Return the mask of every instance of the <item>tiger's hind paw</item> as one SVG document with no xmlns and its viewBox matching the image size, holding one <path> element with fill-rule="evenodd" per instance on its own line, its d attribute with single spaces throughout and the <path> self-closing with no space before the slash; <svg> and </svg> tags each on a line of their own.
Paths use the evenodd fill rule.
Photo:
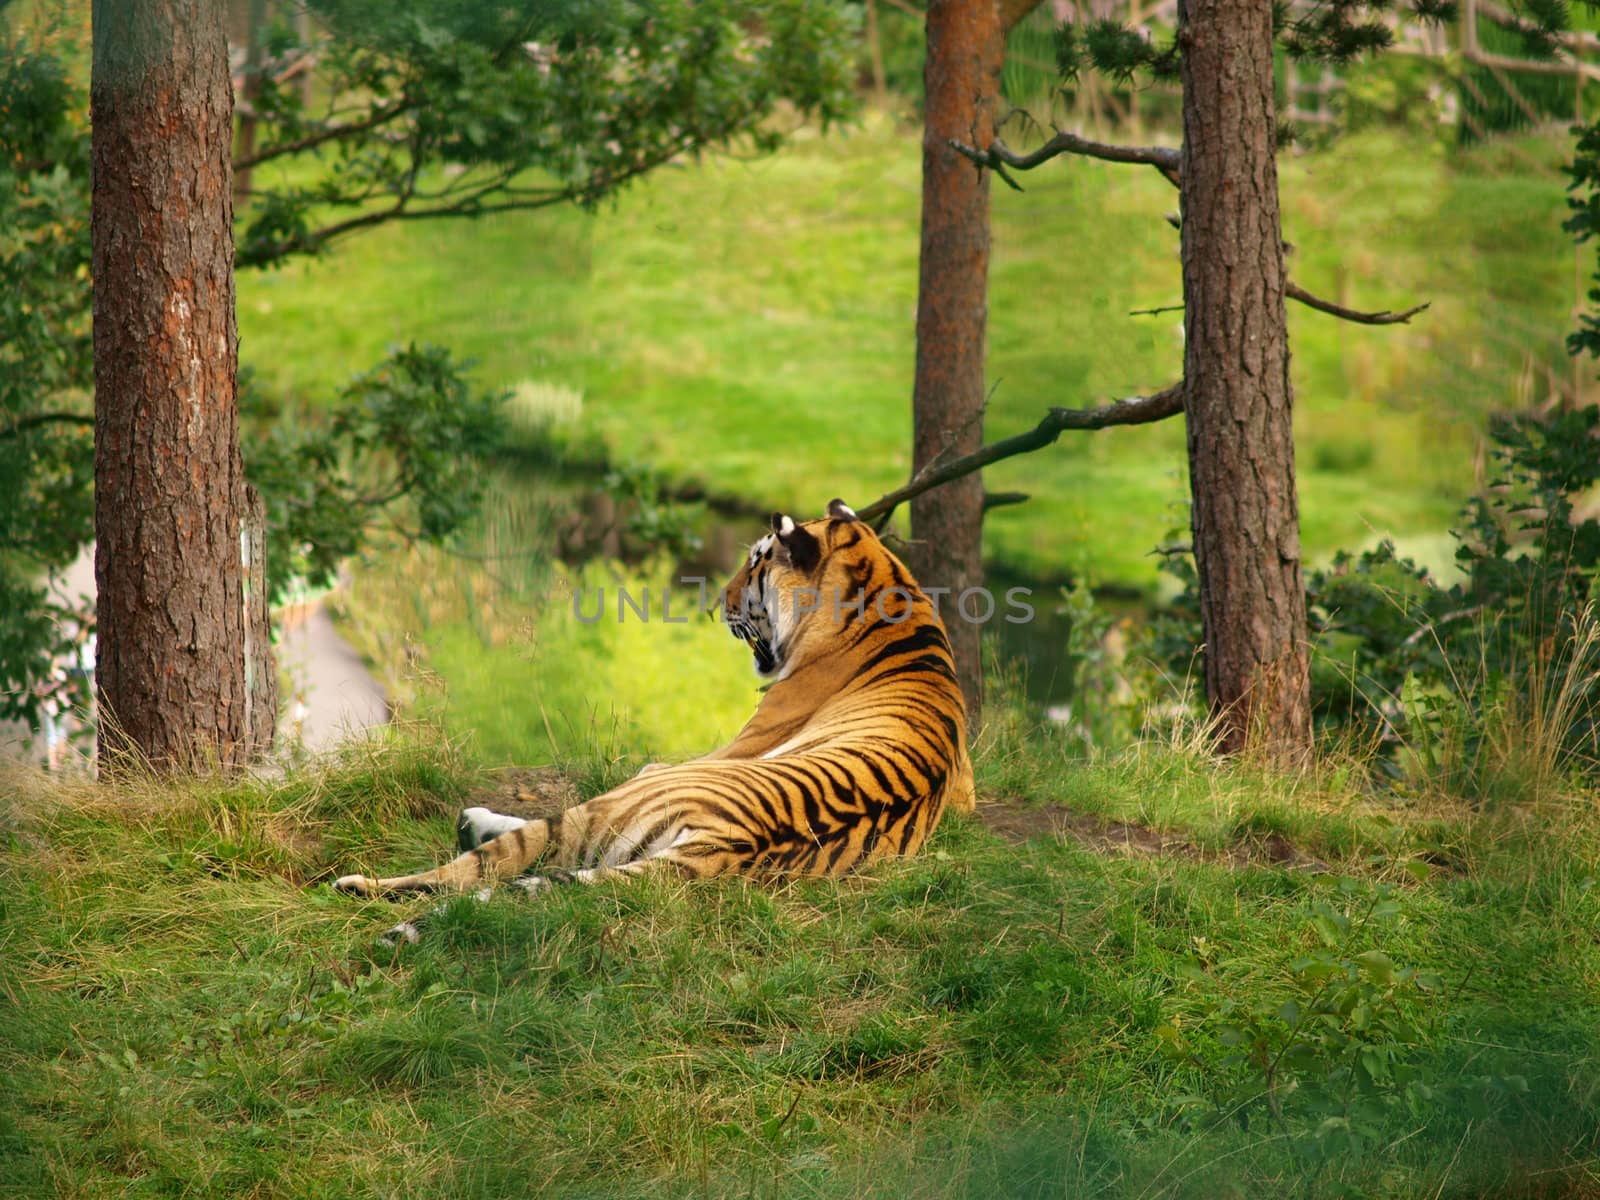
<svg viewBox="0 0 1600 1200">
<path fill-rule="evenodd" d="M 465 853 L 478 849 L 484 844 L 505 833 L 510 832 L 525 825 L 527 821 L 523 818 L 497 813 L 485 807 L 468 807 L 459 814 L 457 822 L 457 845 L 460 852 Z"/>
</svg>

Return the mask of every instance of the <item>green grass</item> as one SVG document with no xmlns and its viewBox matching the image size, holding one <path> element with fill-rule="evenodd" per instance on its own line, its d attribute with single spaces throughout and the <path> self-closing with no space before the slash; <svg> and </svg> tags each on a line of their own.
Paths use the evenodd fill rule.
<svg viewBox="0 0 1600 1200">
<path fill-rule="evenodd" d="M 421 727 L 274 782 L 72 789 L 20 774 L 0 780 L 0 1194 L 121 1195 L 1395 1196 L 1599 1195 L 1597 798 L 1564 786 L 1474 804 L 1430 784 L 1374 792 L 1360 767 L 1333 760 L 1292 779 L 1246 763 L 1220 766 L 1181 741 L 1086 757 L 998 692 L 977 749 L 980 795 L 1025 823 L 1138 824 L 1162 851 L 1101 854 L 1069 835 L 1008 842 L 981 820 L 949 820 L 922 857 L 841 882 L 612 885 L 449 905 L 420 947 L 379 952 L 371 939 L 414 907 L 342 900 L 311 884 L 347 870 L 425 866 L 449 854 L 452 813 L 484 783 L 476 764 L 559 760 L 593 793 L 652 755 L 687 756 L 724 741 L 755 703 L 746 654 L 713 624 L 576 623 L 565 588 L 657 584 L 665 567 L 558 569 L 551 550 L 573 498 L 531 458 L 500 467 L 469 558 L 430 551 L 382 556 L 358 569 L 344 621 Z M 916 240 L 916 137 L 873 123 L 849 139 L 804 139 L 777 158 L 669 170 L 593 220 L 568 211 L 374 234 L 322 262 L 241 281 L 243 351 L 269 384 L 312 403 L 399 339 L 432 338 L 479 358 L 484 381 L 544 395 L 581 440 L 774 507 L 877 494 L 905 476 Z M 1389 532 L 1434 549 L 1468 485 L 1483 412 L 1524 402 L 1558 352 L 1572 283 L 1552 143 L 1452 158 L 1418 143 L 1368 138 L 1282 164 L 1294 275 L 1337 301 L 1378 308 L 1430 297 L 1435 308 L 1412 328 L 1367 331 L 1293 313 L 1306 542 L 1315 556 Z M 1170 190 L 1153 177 L 1073 163 L 996 197 L 990 434 L 1016 432 L 1045 406 L 1164 385 L 1180 358 L 1174 317 L 1128 319 L 1124 312 L 1176 298 Z M 1103 432 L 992 472 L 990 484 L 1036 494 L 990 520 L 990 554 L 1037 572 L 1086 567 L 1099 581 L 1151 586 L 1148 558 L 1183 497 L 1181 429 Z M 1312 1013 L 1310 1050 L 1288 1055 L 1288 1012 Z M 1273 866 L 1285 844 L 1316 871 Z"/>
<path fill-rule="evenodd" d="M 568 209 L 376 231 L 315 262 L 240 279 L 241 352 L 269 385 L 313 403 L 399 340 L 437 340 L 479 360 L 483 380 L 501 386 L 547 381 L 583 392 L 583 422 L 620 460 L 639 460 L 760 506 L 814 511 L 833 493 L 863 502 L 907 475 L 919 197 L 919 136 L 874 114 L 861 129 L 821 138 L 804 130 L 785 152 L 755 162 L 716 158 L 663 170 L 593 218 Z M 1390 534 L 1428 550 L 1474 483 L 1474 451 L 1485 413 L 1539 398 L 1548 363 L 1567 378 L 1561 343 L 1573 301 L 1573 249 L 1561 229 L 1563 140 L 1530 140 L 1448 155 L 1431 140 L 1365 135 L 1281 164 L 1292 275 L 1329 298 L 1372 309 L 1430 300 L 1434 307 L 1409 327 L 1356 328 L 1291 305 L 1305 543 L 1313 559 Z M 1177 197 L 1153 172 L 1066 161 L 1030 174 L 1025 195 L 995 189 L 987 430 L 997 438 L 1029 427 L 1049 404 L 1085 404 L 1165 386 L 1181 368 L 1180 314 L 1130 318 L 1127 311 L 1177 300 L 1177 235 L 1161 220 Z M 1031 491 L 1033 502 L 993 513 L 987 534 L 989 555 L 1039 573 L 1085 568 L 1099 580 L 1150 589 L 1156 576 L 1148 550 L 1183 519 L 1183 431 L 1173 425 L 1068 437 L 1049 451 L 991 469 L 990 487 Z"/>
<path fill-rule="evenodd" d="M 684 759 L 730 741 L 755 707 L 759 683 L 747 648 L 729 636 L 725 626 L 704 616 L 696 587 L 675 585 L 672 564 L 660 558 L 631 567 L 596 561 L 578 569 L 554 562 L 554 527 L 574 504 L 571 492 L 502 466 L 470 541 L 481 554 L 461 556 L 424 547 L 392 548 L 355 570 L 350 587 L 334 598 L 345 634 L 380 672 L 386 690 L 403 711 L 447 731 L 481 761 L 502 764 L 594 754 L 612 758 L 626 752 Z M 722 581 L 707 583 L 707 604 Z"/>
<path fill-rule="evenodd" d="M 574 886 L 528 900 L 452 901 L 419 947 L 378 951 L 371 938 L 413 907 L 341 899 L 313 883 L 346 868 L 429 864 L 449 851 L 451 814 L 481 781 L 470 762 L 432 738 L 376 744 L 278 782 L 76 788 L 13 772 L 0 787 L 6 848 L 0 860 L 0 1193 L 21 1196 L 996 1195 L 1596 1195 L 1597 913 L 1592 864 L 1600 836 L 1593 800 L 1519 819 L 1447 804 L 1380 803 L 1331 772 L 1290 781 L 1167 748 L 1084 763 L 1035 733 L 980 748 L 982 790 L 1037 811 L 1141 818 L 1203 852 L 1107 856 L 1054 836 L 1011 845 L 974 820 L 950 819 L 924 855 L 847 880 L 762 888 L 740 881 Z M 1240 1012 L 1274 1012 L 1302 992 L 1297 961 L 1322 952 L 1349 963 L 1372 950 L 1437 982 L 1394 987 L 1367 1017 L 1335 1021 L 1428 1093 L 1385 1083 L 1345 1113 L 1358 1140 L 1343 1144 L 1314 1101 L 1324 1084 L 1337 1094 L 1341 1056 L 1324 1050 L 1278 1080 L 1278 1117 L 1229 1043 Z M 1228 862 L 1266 829 L 1290 835 L 1326 862 L 1326 874 Z M 1353 917 L 1350 932 L 1327 939 L 1319 913 Z M 1424 869 L 1444 840 L 1460 851 L 1450 868 Z"/>
</svg>

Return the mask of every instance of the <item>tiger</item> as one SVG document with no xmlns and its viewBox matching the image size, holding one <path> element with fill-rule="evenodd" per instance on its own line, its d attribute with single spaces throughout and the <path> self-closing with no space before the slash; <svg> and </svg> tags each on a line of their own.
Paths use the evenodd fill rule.
<svg viewBox="0 0 1600 1200">
<path fill-rule="evenodd" d="M 915 854 L 938 825 L 947 807 L 972 812 L 976 795 L 967 742 L 967 716 L 947 634 L 936 609 L 907 569 L 847 504 L 834 498 L 822 518 L 801 523 L 777 512 L 720 596 L 721 614 L 731 634 L 748 646 L 764 690 L 754 713 L 728 746 L 677 765 L 652 764 L 620 786 L 548 818 L 525 819 L 475 807 L 464 811 L 458 826 L 460 856 L 435 870 L 386 878 L 347 874 L 333 887 L 360 896 L 478 890 L 503 882 L 533 892 L 561 882 L 590 883 L 668 871 L 690 879 L 737 874 L 761 880 L 841 875 L 882 858 Z M 406 922 L 390 933 L 415 941 L 416 927 Z"/>
</svg>

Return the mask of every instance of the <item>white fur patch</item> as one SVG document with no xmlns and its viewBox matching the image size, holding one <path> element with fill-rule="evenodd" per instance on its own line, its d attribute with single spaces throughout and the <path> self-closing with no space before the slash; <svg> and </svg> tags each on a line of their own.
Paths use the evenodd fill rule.
<svg viewBox="0 0 1600 1200">
<path fill-rule="evenodd" d="M 505 833 L 510 832 L 527 824 L 526 819 L 494 812 L 484 806 L 464 809 L 460 815 L 460 822 L 470 833 L 473 848 L 479 847 Z"/>
<path fill-rule="evenodd" d="M 794 521 L 788 515 L 784 515 L 781 519 L 779 531 L 780 536 L 787 537 L 793 534 L 796 527 Z"/>
<path fill-rule="evenodd" d="M 802 739 L 797 737 L 788 740 L 760 755 L 760 759 L 769 759 L 779 757 L 790 752 Z"/>
<path fill-rule="evenodd" d="M 394 949 L 403 943 L 414 945 L 420 940 L 420 933 L 416 925 L 408 921 L 397 925 L 376 939 L 377 944 L 386 949 Z"/>
</svg>

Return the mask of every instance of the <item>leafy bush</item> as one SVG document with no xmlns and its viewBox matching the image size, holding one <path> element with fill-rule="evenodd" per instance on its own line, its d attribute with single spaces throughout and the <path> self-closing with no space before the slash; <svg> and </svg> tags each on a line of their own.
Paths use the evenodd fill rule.
<svg viewBox="0 0 1600 1200">
<path fill-rule="evenodd" d="M 1425 1125 L 1438 1110 L 1470 1103 L 1474 1094 L 1527 1092 L 1527 1081 L 1519 1075 L 1474 1075 L 1428 1071 L 1425 1054 L 1440 1038 L 1438 1011 L 1445 982 L 1438 973 L 1399 963 L 1383 947 L 1405 909 L 1395 888 L 1342 877 L 1304 914 L 1311 948 L 1288 963 L 1285 985 L 1251 986 L 1246 992 L 1216 991 L 1203 945 L 1201 960 L 1185 970 L 1191 988 L 1200 989 L 1197 1012 L 1183 1014 L 1155 1030 L 1169 1055 L 1196 1068 L 1208 1095 L 1176 1097 L 1179 1108 L 1205 1111 L 1247 1129 L 1258 1113 L 1288 1142 L 1303 1168 L 1315 1173 L 1337 1161 L 1374 1149 L 1392 1135 L 1394 1116 Z M 1428 869 L 1417 862 L 1412 873 L 1425 881 Z M 1224 1051 L 1219 1057 L 1209 1052 L 1213 1042 Z M 1190 1016 L 1194 1032 L 1180 1030 Z"/>
<path fill-rule="evenodd" d="M 1592 610 L 1600 568 L 1600 520 L 1579 516 L 1575 502 L 1600 479 L 1600 410 L 1588 408 L 1496 418 L 1490 425 L 1496 474 L 1463 511 L 1455 557 L 1464 578 L 1448 587 L 1386 542 L 1360 554 L 1340 553 L 1329 568 L 1307 575 L 1313 711 L 1320 730 L 1357 734 L 1392 752 L 1404 748 L 1412 762 L 1391 754 L 1389 764 L 1454 775 L 1449 783 L 1484 798 L 1497 791 L 1496 779 L 1522 790 L 1547 784 L 1567 770 L 1600 767 L 1600 633 Z M 1170 555 L 1165 569 L 1181 583 L 1181 593 L 1160 623 L 1156 651 L 1176 670 L 1186 669 L 1200 640 L 1195 568 L 1188 555 Z"/>
<path fill-rule="evenodd" d="M 247 475 L 260 489 L 267 507 L 269 580 L 274 599 L 281 598 L 293 577 L 322 587 L 332 583 L 341 561 L 365 547 L 379 518 L 387 518 L 404 536 L 440 544 L 478 511 L 488 482 L 482 464 L 501 439 L 503 394 L 473 391 L 464 373 L 466 368 L 441 347 L 412 345 L 395 351 L 345 389 L 327 420 L 281 418 L 269 425 L 263 399 L 241 378 L 241 407 L 245 423 L 260 432 L 241 441 Z"/>
</svg>

